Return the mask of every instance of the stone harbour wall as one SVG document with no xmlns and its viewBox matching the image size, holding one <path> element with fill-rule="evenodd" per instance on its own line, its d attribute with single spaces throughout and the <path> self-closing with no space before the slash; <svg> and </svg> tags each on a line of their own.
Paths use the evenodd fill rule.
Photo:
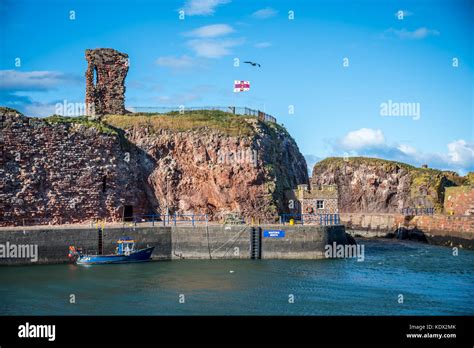
<svg viewBox="0 0 474 348">
<path fill-rule="evenodd" d="M 466 186 L 452 187 L 446 188 L 444 200 L 444 210 L 446 214 L 453 215 L 469 215 L 474 216 L 474 185 Z"/>
<path fill-rule="evenodd" d="M 252 227 L 243 225 L 223 226 L 213 226 L 185 227 L 181 226 L 173 227 L 105 227 L 103 235 L 104 254 L 112 253 L 116 246 L 116 241 L 121 237 L 127 236 L 133 238 L 137 243 L 137 247 L 155 246 L 152 258 L 156 260 L 191 259 L 250 259 L 250 232 Z M 88 227 L 60 228 L 51 228 L 25 227 L 0 230 L 0 248 L 9 244 L 22 245 L 38 245 L 38 262 L 33 262 L 25 258 L 12 258 L 0 257 L 0 265 L 41 264 L 47 264 L 71 262 L 68 256 L 68 247 L 72 245 L 82 248 L 84 252 L 96 253 L 98 249 L 98 236 L 97 229 Z M 285 236 L 281 238 L 267 238 L 262 236 L 261 255 L 262 259 L 317 259 L 324 258 L 324 249 L 326 244 L 344 244 L 348 243 L 343 226 L 272 226 L 261 226 L 262 230 L 269 229 L 273 230 L 280 229 L 285 231 Z"/>
<path fill-rule="evenodd" d="M 421 231 L 430 243 L 449 246 L 458 245 L 474 250 L 474 217 L 470 216 L 431 215 L 409 216 L 398 214 L 340 213 L 341 223 L 345 225 L 348 231 L 353 234 L 368 237 L 383 237 L 392 235 L 400 228 Z"/>
<path fill-rule="evenodd" d="M 0 258 L 0 265 L 10 265 L 51 264 L 71 262 L 68 255 L 70 245 L 82 248 L 84 252 L 96 253 L 98 249 L 98 234 L 96 229 L 88 228 L 54 229 L 46 227 L 42 229 L 26 229 L 4 230 L 0 231 L 0 245 L 13 245 L 38 245 L 38 259 L 35 263 L 26 258 Z M 167 260 L 171 258 L 171 231 L 170 227 L 155 227 L 151 228 L 106 228 L 103 235 L 103 242 L 104 254 L 112 253 L 115 249 L 117 240 L 122 237 L 126 236 L 134 239 L 137 243 L 137 248 L 143 248 L 149 246 L 155 247 L 152 257 L 156 260 Z"/>
<path fill-rule="evenodd" d="M 262 226 L 262 230 L 273 230 L 278 229 L 286 231 L 284 238 L 268 238 L 262 237 L 262 259 L 320 259 L 324 257 L 325 246 L 334 242 L 344 245 L 348 243 L 344 226 L 340 225 L 330 226 L 316 226 L 312 225 L 296 226 L 268 226 Z"/>
<path fill-rule="evenodd" d="M 196 227 L 173 227 L 172 232 L 172 238 L 173 248 L 172 257 L 175 259 L 250 259 L 250 228 L 244 225 L 226 226 L 222 226 Z"/>
</svg>

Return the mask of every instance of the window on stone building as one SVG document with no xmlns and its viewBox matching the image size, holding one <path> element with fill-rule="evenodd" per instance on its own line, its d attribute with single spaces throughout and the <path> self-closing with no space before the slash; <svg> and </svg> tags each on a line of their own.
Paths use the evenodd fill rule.
<svg viewBox="0 0 474 348">
<path fill-rule="evenodd" d="M 95 86 L 98 84 L 98 74 L 97 67 L 94 67 L 93 72 L 93 82 Z"/>
<path fill-rule="evenodd" d="M 317 200 L 316 203 L 316 208 L 319 209 L 324 209 L 324 200 Z"/>
</svg>

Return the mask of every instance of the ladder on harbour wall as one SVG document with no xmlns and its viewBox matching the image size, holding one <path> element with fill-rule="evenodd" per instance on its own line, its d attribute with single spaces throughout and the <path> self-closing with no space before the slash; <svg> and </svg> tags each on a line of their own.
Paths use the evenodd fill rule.
<svg viewBox="0 0 474 348">
<path fill-rule="evenodd" d="M 252 227 L 250 233 L 250 258 L 253 259 L 261 259 L 262 249 L 262 229 L 259 227 Z"/>
<path fill-rule="evenodd" d="M 103 255 L 103 231 L 101 227 L 99 227 L 98 230 L 98 255 Z"/>
</svg>

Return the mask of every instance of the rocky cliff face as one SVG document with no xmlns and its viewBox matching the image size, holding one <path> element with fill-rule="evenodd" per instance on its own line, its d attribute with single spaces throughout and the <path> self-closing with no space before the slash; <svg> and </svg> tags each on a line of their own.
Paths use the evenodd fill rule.
<svg viewBox="0 0 474 348">
<path fill-rule="evenodd" d="M 0 225 L 38 224 L 43 223 L 78 222 L 93 218 L 107 218 L 117 219 L 121 217 L 123 204 L 135 205 L 138 211 L 144 211 L 148 205 L 146 192 L 140 172 L 135 170 L 138 166 L 137 158 L 132 156 L 130 161 L 125 161 L 125 150 L 122 146 L 117 134 L 110 128 L 95 127 L 96 124 L 60 122 L 60 119 L 46 121 L 41 119 L 28 118 L 12 110 L 1 108 L 0 113 L 2 124 L 3 151 L 0 156 L 3 161 L 0 171 Z"/>
<path fill-rule="evenodd" d="M 400 213 L 402 208 L 414 208 L 418 207 L 429 208 L 436 208 L 437 212 L 441 212 L 444 196 L 444 187 L 453 186 L 463 179 L 454 173 L 424 168 L 418 168 L 402 163 L 371 158 L 356 157 L 347 159 L 337 158 L 328 158 L 316 164 L 313 169 L 312 178 L 312 185 L 333 184 L 338 185 L 339 203 L 340 212 L 363 212 Z"/>
<path fill-rule="evenodd" d="M 118 116 L 106 118 L 108 122 L 124 129 L 126 138 L 142 151 L 141 170 L 144 174 L 156 200 L 153 209 L 157 211 L 183 214 L 202 213 L 208 214 L 214 221 L 220 219 L 229 213 L 238 213 L 244 217 L 272 221 L 282 212 L 286 211 L 287 204 L 284 200 L 284 191 L 308 181 L 304 159 L 290 135 L 281 127 L 276 124 L 261 122 L 254 118 L 231 117 L 219 114 L 223 119 L 218 119 L 215 125 L 203 125 L 171 124 L 162 118 L 150 119 L 144 117 Z M 192 115 L 184 117 L 184 122 L 194 122 Z M 232 124 L 235 120 L 238 124 Z"/>
<path fill-rule="evenodd" d="M 216 220 L 231 212 L 235 212 L 245 217 L 271 221 L 285 210 L 284 191 L 308 180 L 305 161 L 294 141 L 282 127 L 250 118 L 221 114 L 174 116 L 108 116 L 103 123 L 83 118 L 52 117 L 45 119 L 28 118 L 11 109 L 1 108 L 3 147 L 0 174 L 0 225 L 34 224 L 41 219 L 51 223 L 79 222 L 97 219 L 121 220 L 125 206 L 132 206 L 134 214 L 166 213 L 191 214 L 204 213 Z"/>
</svg>

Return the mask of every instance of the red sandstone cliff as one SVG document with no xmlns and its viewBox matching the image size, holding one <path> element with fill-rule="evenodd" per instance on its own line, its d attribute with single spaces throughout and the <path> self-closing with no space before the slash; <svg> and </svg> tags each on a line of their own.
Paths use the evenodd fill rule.
<svg viewBox="0 0 474 348">
<path fill-rule="evenodd" d="M 3 147 L 0 171 L 0 225 L 9 225 L 32 224 L 39 218 L 53 223 L 78 222 L 107 218 L 120 221 L 126 205 L 133 206 L 134 214 L 166 213 L 167 207 L 170 213 L 205 213 L 215 220 L 233 211 L 245 217 L 271 221 L 277 218 L 279 212 L 285 212 L 284 191 L 308 180 L 305 161 L 293 139 L 281 126 L 259 121 L 254 118 L 221 114 L 208 116 L 158 116 L 154 117 L 126 116 L 108 117 L 103 124 L 83 118 L 54 117 L 46 119 L 27 118 L 12 109 L 1 108 Z"/>
<path fill-rule="evenodd" d="M 341 158 L 328 158 L 316 164 L 313 169 L 312 178 L 313 185 L 334 184 L 338 185 L 339 203 L 340 212 L 400 213 L 402 208 L 434 208 L 441 213 L 444 196 L 444 187 L 454 186 L 464 180 L 455 173 L 425 168 L 418 168 L 402 163 L 373 158 L 353 157 L 345 160 Z"/>
</svg>

